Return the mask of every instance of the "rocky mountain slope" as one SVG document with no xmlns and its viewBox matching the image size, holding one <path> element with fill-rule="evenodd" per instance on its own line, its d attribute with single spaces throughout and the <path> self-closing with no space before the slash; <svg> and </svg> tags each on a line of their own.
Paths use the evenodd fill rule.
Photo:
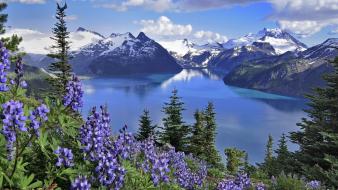
<svg viewBox="0 0 338 190">
<path fill-rule="evenodd" d="M 306 50 L 302 52 L 288 52 L 280 55 L 254 60 L 250 62 L 242 64 L 234 69 L 229 74 L 225 76 L 224 81 L 227 84 L 247 88 L 251 88 L 266 91 L 288 95 L 302 96 L 305 93 L 309 93 L 314 87 L 323 85 L 322 75 L 331 72 L 333 68 L 329 61 L 338 56 L 338 39 L 329 39 L 322 43 Z"/>
</svg>

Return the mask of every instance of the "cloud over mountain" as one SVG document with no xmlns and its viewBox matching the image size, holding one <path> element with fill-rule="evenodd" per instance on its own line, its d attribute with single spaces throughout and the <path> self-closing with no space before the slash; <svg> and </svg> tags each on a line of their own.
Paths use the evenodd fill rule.
<svg viewBox="0 0 338 190">
<path fill-rule="evenodd" d="M 184 36 L 189 35 L 192 31 L 192 25 L 188 24 L 186 25 L 176 24 L 172 22 L 169 18 L 165 16 L 161 16 L 156 20 L 143 20 L 136 22 L 142 26 L 141 31 L 142 31 L 151 35 L 171 36 Z"/>
</svg>

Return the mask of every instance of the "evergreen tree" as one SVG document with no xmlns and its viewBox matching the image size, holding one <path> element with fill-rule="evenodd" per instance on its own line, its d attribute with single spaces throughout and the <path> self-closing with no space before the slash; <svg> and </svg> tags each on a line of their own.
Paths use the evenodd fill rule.
<svg viewBox="0 0 338 190">
<path fill-rule="evenodd" d="M 8 16 L 7 14 L 3 14 L 1 13 L 0 16 L 0 34 L 4 34 L 5 32 L 5 23 L 7 22 Z M 3 2 L 0 2 L 0 13 L 1 11 L 2 12 L 7 8 L 7 4 Z"/>
<path fill-rule="evenodd" d="M 299 151 L 296 154 L 296 158 L 302 165 L 302 174 L 311 179 L 315 179 L 323 181 L 327 184 L 334 187 L 335 189 L 338 188 L 338 150 L 338 74 L 338 57 L 332 61 L 334 72 L 324 76 L 324 79 L 327 83 L 327 87 L 319 88 L 315 88 L 313 95 L 307 95 L 310 101 L 308 110 L 306 110 L 308 117 L 301 120 L 303 121 L 297 125 L 300 126 L 301 130 L 296 132 L 291 133 L 291 138 L 292 142 L 297 143 L 300 147 Z"/>
<path fill-rule="evenodd" d="M 206 149 L 205 144 L 205 128 L 203 124 L 204 124 L 204 114 L 198 110 L 197 110 L 194 115 L 195 119 L 195 123 L 192 130 L 192 135 L 190 141 L 190 145 L 189 152 L 193 154 L 200 159 L 205 160 L 207 159 L 207 157 L 205 149 Z"/>
<path fill-rule="evenodd" d="M 52 53 L 47 56 L 53 58 L 56 62 L 51 63 L 49 69 L 56 77 L 47 78 L 49 82 L 53 88 L 52 92 L 53 92 L 52 96 L 58 98 L 62 97 L 65 93 L 65 89 L 67 84 L 71 77 L 71 66 L 69 63 L 69 44 L 68 40 L 69 36 L 69 32 L 67 31 L 66 20 L 65 21 L 66 16 L 65 12 L 67 8 L 66 2 L 62 7 L 58 2 L 57 6 L 56 17 L 57 21 L 52 31 L 53 35 L 54 36 L 50 38 L 56 43 L 51 47 L 53 49 Z"/>
<path fill-rule="evenodd" d="M 186 151 L 187 147 L 186 148 L 188 141 L 189 127 L 184 124 L 182 116 L 182 111 L 184 110 L 183 106 L 184 104 L 181 100 L 181 98 L 177 96 L 177 91 L 175 88 L 172 92 L 169 103 L 165 103 L 165 105 L 163 108 L 163 112 L 165 113 L 165 117 L 163 119 L 163 129 L 160 136 L 160 140 L 164 143 L 168 143 L 172 145 L 178 151 Z"/>
<path fill-rule="evenodd" d="M 273 155 L 273 139 L 271 135 L 269 135 L 266 147 L 264 162 L 260 165 L 261 168 L 269 177 L 274 176 L 275 176 L 277 172 L 276 173 L 275 159 Z"/>
<path fill-rule="evenodd" d="M 22 40 L 22 38 L 16 35 L 12 35 L 11 37 L 3 38 L 2 36 L 1 40 L 5 45 L 6 48 L 14 52 L 17 51 L 18 51 L 18 46 L 19 44 Z M 7 8 L 7 4 L 3 2 L 0 2 L 0 35 L 6 33 L 5 26 L 6 21 L 7 23 L 8 15 L 6 14 L 1 13 Z"/>
<path fill-rule="evenodd" d="M 277 155 L 276 159 L 276 163 L 277 169 L 276 167 L 277 172 L 277 176 L 278 175 L 283 172 L 287 174 L 292 172 L 291 161 L 291 154 L 288 150 L 286 137 L 283 133 L 279 141 L 278 148 L 275 152 Z"/>
<path fill-rule="evenodd" d="M 142 114 L 139 121 L 140 122 L 139 127 L 139 129 L 136 135 L 136 139 L 139 141 L 142 141 L 148 139 L 149 137 L 153 137 L 156 141 L 155 133 L 156 134 L 155 128 L 156 130 L 156 125 L 152 125 L 152 122 L 150 118 L 149 112 L 148 110 L 144 110 L 143 112 L 143 116 Z"/>
<path fill-rule="evenodd" d="M 244 173 L 249 174 L 249 175 L 255 172 L 256 171 L 256 167 L 250 164 L 249 161 L 249 156 L 247 152 L 245 152 L 244 161 L 243 169 L 242 169 Z"/>
<path fill-rule="evenodd" d="M 268 162 L 273 159 L 273 139 L 271 135 L 271 133 L 268 137 L 268 141 L 266 147 L 265 157 L 264 161 L 267 162 Z"/>
<path fill-rule="evenodd" d="M 229 172 L 233 174 L 237 174 L 240 168 L 240 167 L 244 166 L 245 162 L 244 158 L 246 154 L 245 151 L 240 150 L 236 148 L 226 148 L 224 151 L 225 154 L 227 158 L 227 162 L 226 167 Z"/>
<path fill-rule="evenodd" d="M 216 129 L 216 117 L 215 119 L 216 112 L 215 114 L 213 103 L 209 102 L 207 107 L 204 112 L 205 130 L 205 135 L 204 133 L 205 139 L 205 146 L 204 144 L 205 149 L 206 159 L 207 163 L 214 167 L 223 167 L 223 165 L 221 162 L 221 158 L 217 150 L 215 145 Z"/>
</svg>

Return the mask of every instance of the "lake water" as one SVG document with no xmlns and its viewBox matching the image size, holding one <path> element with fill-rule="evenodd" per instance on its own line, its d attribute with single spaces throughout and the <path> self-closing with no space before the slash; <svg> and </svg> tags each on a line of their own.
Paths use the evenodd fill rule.
<svg viewBox="0 0 338 190">
<path fill-rule="evenodd" d="M 142 113 L 144 109 L 149 109 L 153 122 L 161 125 L 161 120 L 164 114 L 161 112 L 164 102 L 168 101 L 172 90 L 176 88 L 179 95 L 185 103 L 184 119 L 186 123 L 190 124 L 194 123 L 193 113 L 198 109 L 204 109 L 209 101 L 213 102 L 215 106 L 217 122 L 218 123 L 216 145 L 224 159 L 223 150 L 227 147 L 235 147 L 249 152 L 249 158 L 251 163 L 259 162 L 263 160 L 266 141 L 269 134 L 273 136 L 276 144 L 282 133 L 286 133 L 299 129 L 296 125 L 305 114 L 302 110 L 305 106 L 304 101 L 299 99 L 265 93 L 253 90 L 237 88 L 225 85 L 219 76 L 206 70 L 185 70 L 175 75 L 168 74 L 162 75 L 132 76 L 108 78 L 96 78 L 83 81 L 85 91 L 84 100 L 85 104 L 82 113 L 86 116 L 92 106 L 97 106 L 107 104 L 111 115 L 113 130 L 117 132 L 124 124 L 128 125 L 130 131 L 137 131 L 139 117 Z M 295 145 L 291 145 L 290 149 L 296 149 Z"/>
</svg>

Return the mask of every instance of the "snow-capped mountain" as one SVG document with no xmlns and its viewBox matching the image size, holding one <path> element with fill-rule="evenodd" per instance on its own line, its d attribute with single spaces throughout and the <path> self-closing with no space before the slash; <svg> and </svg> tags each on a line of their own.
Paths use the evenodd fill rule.
<svg viewBox="0 0 338 190">
<path fill-rule="evenodd" d="M 74 59 L 70 61 L 73 65 L 74 71 L 80 74 L 108 75 L 140 73 L 148 73 L 171 72 L 175 73 L 181 71 L 181 66 L 177 64 L 176 60 L 159 44 L 146 36 L 142 31 L 137 37 L 134 36 L 130 33 L 119 34 L 115 33 L 112 34 L 108 37 L 83 47 L 78 50 L 73 52 Z"/>
<path fill-rule="evenodd" d="M 98 33 L 93 31 L 87 30 L 81 27 L 79 27 L 75 32 L 71 32 L 70 35 L 70 45 L 71 51 L 78 51 L 82 48 L 87 46 L 88 45 L 95 43 L 105 38 L 104 36 Z"/>
<path fill-rule="evenodd" d="M 218 43 L 210 43 L 202 45 L 199 45 L 189 41 L 188 39 L 182 39 L 184 40 L 166 41 L 160 41 L 159 43 L 168 50 L 171 54 L 173 56 L 176 58 L 180 65 L 187 68 L 194 67 L 203 68 L 208 67 L 209 61 L 214 57 L 220 53 L 224 48 Z"/>
<path fill-rule="evenodd" d="M 242 37 L 236 39 L 232 39 L 222 44 L 216 42 L 203 45 L 196 44 L 186 39 L 182 40 L 168 41 L 160 41 L 159 43 L 169 51 L 178 61 L 183 67 L 197 67 L 201 68 L 210 67 L 214 67 L 220 65 L 223 67 L 224 63 L 231 61 L 235 58 L 242 61 L 244 56 L 244 60 L 254 59 L 265 56 L 280 55 L 289 51 L 294 52 L 301 52 L 306 50 L 307 46 L 295 38 L 287 32 L 280 29 L 268 29 L 264 28 L 264 29 L 255 34 L 251 33 Z M 234 66 L 236 65 L 233 61 L 231 64 Z"/>
<path fill-rule="evenodd" d="M 91 56 L 93 57 L 103 55 L 108 53 L 112 51 L 116 48 L 122 45 L 124 41 L 132 40 L 136 38 L 129 32 L 123 34 L 113 33 L 109 36 L 107 38 L 103 37 L 103 38 L 95 42 L 90 43 L 87 45 L 80 48 L 76 51 L 73 51 L 74 56 L 81 54 L 85 56 Z"/>
<path fill-rule="evenodd" d="M 292 35 L 285 31 L 277 28 L 275 29 L 270 29 L 264 28 L 264 29 L 260 31 L 256 34 L 251 33 L 242 37 L 235 39 L 231 39 L 225 43 L 224 42 L 223 47 L 227 49 L 231 49 L 236 47 L 240 47 L 244 46 L 251 45 L 255 42 L 263 42 L 268 43 L 274 47 L 275 51 L 276 54 L 279 55 L 284 53 L 288 51 L 302 51 L 306 50 L 307 46 L 292 36 Z"/>
</svg>

